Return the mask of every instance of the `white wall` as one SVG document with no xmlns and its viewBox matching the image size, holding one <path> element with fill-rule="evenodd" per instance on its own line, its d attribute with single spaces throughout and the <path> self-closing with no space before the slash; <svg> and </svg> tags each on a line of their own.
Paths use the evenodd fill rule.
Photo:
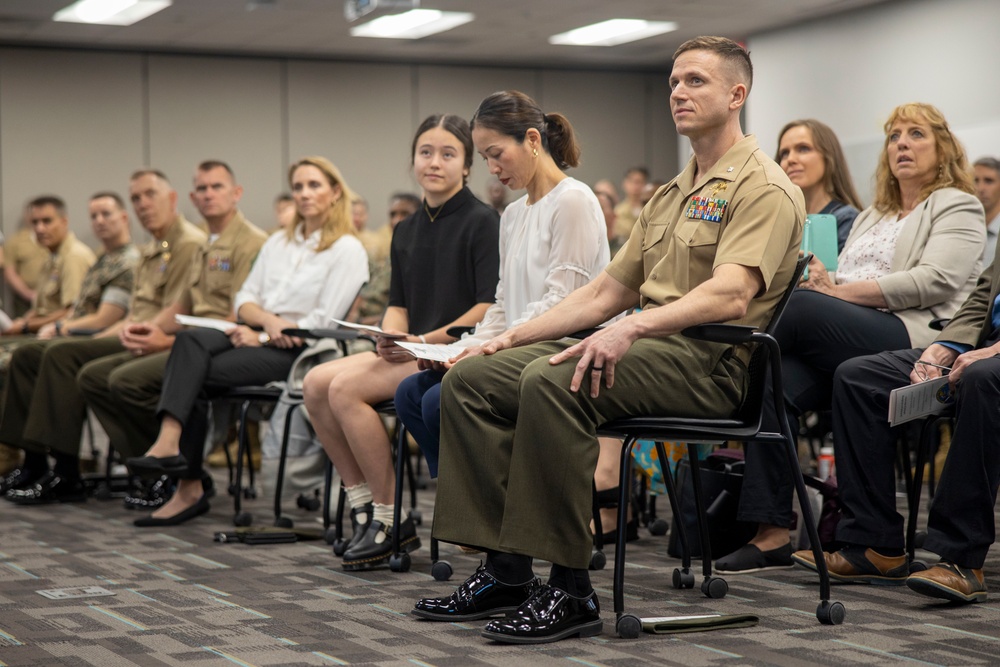
<svg viewBox="0 0 1000 667">
<path fill-rule="evenodd" d="M 536 97 L 544 109 L 561 111 L 576 125 L 583 148 L 583 165 L 570 173 L 588 183 L 607 177 L 619 183 L 629 165 L 648 163 L 657 177 L 671 177 L 676 169 L 676 139 L 666 106 L 666 76 L 625 72 L 595 72 L 339 62 L 236 57 L 172 55 L 7 47 L 0 50 L 0 223 L 7 234 L 16 228 L 25 200 L 42 193 L 56 193 L 68 201 L 72 229 L 86 242 L 94 244 L 86 214 L 86 199 L 95 191 L 110 189 L 126 195 L 128 174 L 146 164 L 164 169 L 179 191 L 182 211 L 193 220 L 199 216 L 187 197 L 196 163 L 207 158 L 229 161 L 246 191 L 240 208 L 263 228 L 273 225 L 272 200 L 286 185 L 286 165 L 303 155 L 322 154 L 337 163 L 349 185 L 371 201 L 370 227 L 385 224 L 387 197 L 395 190 L 418 191 L 410 173 L 410 145 L 415 127 L 430 113 L 450 112 L 469 117 L 485 94 L 514 87 Z M 481 160 L 475 159 L 470 186 L 479 195 L 488 176 Z M 132 225 L 138 239 L 146 238 L 136 223 Z"/>
<path fill-rule="evenodd" d="M 763 149 L 773 154 L 779 129 L 789 120 L 812 116 L 830 125 L 838 135 L 847 154 L 854 179 L 864 202 L 870 204 L 874 171 L 883 140 L 882 124 L 896 105 L 916 101 L 930 103 L 940 108 L 965 146 L 971 161 L 983 155 L 1000 156 L 1000 8 L 998 0 L 905 0 L 756 36 L 747 41 L 755 67 L 755 87 L 748 101 L 748 130 L 756 134 Z"/>
</svg>

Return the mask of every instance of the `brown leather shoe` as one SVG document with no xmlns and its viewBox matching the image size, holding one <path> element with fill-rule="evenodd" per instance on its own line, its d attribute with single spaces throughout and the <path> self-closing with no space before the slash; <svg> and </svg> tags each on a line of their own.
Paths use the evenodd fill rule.
<svg viewBox="0 0 1000 667">
<path fill-rule="evenodd" d="M 831 580 L 849 583 L 856 583 L 880 585 L 900 585 L 905 584 L 909 571 L 906 555 L 895 557 L 883 556 L 872 549 L 858 546 L 848 546 L 834 553 L 824 553 Z M 815 571 L 816 565 L 811 549 L 793 553 L 792 560 L 798 564 Z"/>
<path fill-rule="evenodd" d="M 936 565 L 924 571 L 910 575 L 906 580 L 906 585 L 912 590 L 921 594 L 954 602 L 963 603 L 984 602 L 987 598 L 987 592 L 982 569 L 969 569 L 942 560 Z"/>
</svg>

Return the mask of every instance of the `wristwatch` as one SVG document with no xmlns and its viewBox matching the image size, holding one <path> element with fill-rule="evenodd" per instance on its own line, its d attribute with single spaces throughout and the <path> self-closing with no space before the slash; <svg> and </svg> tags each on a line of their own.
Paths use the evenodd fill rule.
<svg viewBox="0 0 1000 667">
<path fill-rule="evenodd" d="M 258 337 L 258 340 L 261 345 L 266 345 L 270 342 L 271 338 L 266 332 L 261 332 Z"/>
</svg>

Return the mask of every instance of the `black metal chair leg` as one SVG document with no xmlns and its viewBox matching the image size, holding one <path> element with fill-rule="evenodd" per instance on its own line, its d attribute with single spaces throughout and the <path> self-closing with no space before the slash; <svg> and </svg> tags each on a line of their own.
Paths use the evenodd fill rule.
<svg viewBox="0 0 1000 667">
<path fill-rule="evenodd" d="M 619 527 L 617 538 L 613 579 L 614 610 L 617 618 L 621 617 L 624 611 L 624 579 L 626 539 L 627 503 L 628 484 L 631 477 L 631 452 L 636 441 L 635 437 L 630 436 L 625 439 L 621 452 L 619 487 L 618 523 Z"/>
<path fill-rule="evenodd" d="M 692 486 L 694 494 L 696 511 L 698 518 L 699 539 L 701 544 L 703 576 L 707 579 L 711 577 L 712 571 L 712 559 L 709 527 L 702 489 L 702 483 L 700 475 L 700 462 L 698 458 L 697 444 L 689 443 L 687 444 Z"/>
<path fill-rule="evenodd" d="M 300 404 L 296 403 L 291 405 L 286 413 L 283 427 L 283 431 L 274 491 L 274 508 L 275 526 L 282 520 L 282 502 L 283 486 L 290 436 L 290 432 L 294 414 Z M 327 498 L 327 507 L 329 502 Z"/>
</svg>

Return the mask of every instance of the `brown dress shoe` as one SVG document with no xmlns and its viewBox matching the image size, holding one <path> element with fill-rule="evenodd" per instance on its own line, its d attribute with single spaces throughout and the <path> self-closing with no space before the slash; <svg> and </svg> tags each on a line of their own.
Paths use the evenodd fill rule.
<svg viewBox="0 0 1000 667">
<path fill-rule="evenodd" d="M 834 553 L 824 553 L 828 571 L 831 579 L 842 582 L 881 585 L 900 585 L 905 584 L 909 571 L 906 555 L 896 557 L 884 556 L 871 549 L 858 546 L 848 546 Z M 797 551 L 792 556 L 793 562 L 816 571 L 816 564 L 811 550 Z"/>
<path fill-rule="evenodd" d="M 943 561 L 924 571 L 910 575 L 906 580 L 906 584 L 911 590 L 928 596 L 947 600 L 952 602 L 963 603 L 984 602 L 987 598 L 987 592 L 982 569 L 972 569 L 961 567 L 952 563 Z"/>
</svg>

